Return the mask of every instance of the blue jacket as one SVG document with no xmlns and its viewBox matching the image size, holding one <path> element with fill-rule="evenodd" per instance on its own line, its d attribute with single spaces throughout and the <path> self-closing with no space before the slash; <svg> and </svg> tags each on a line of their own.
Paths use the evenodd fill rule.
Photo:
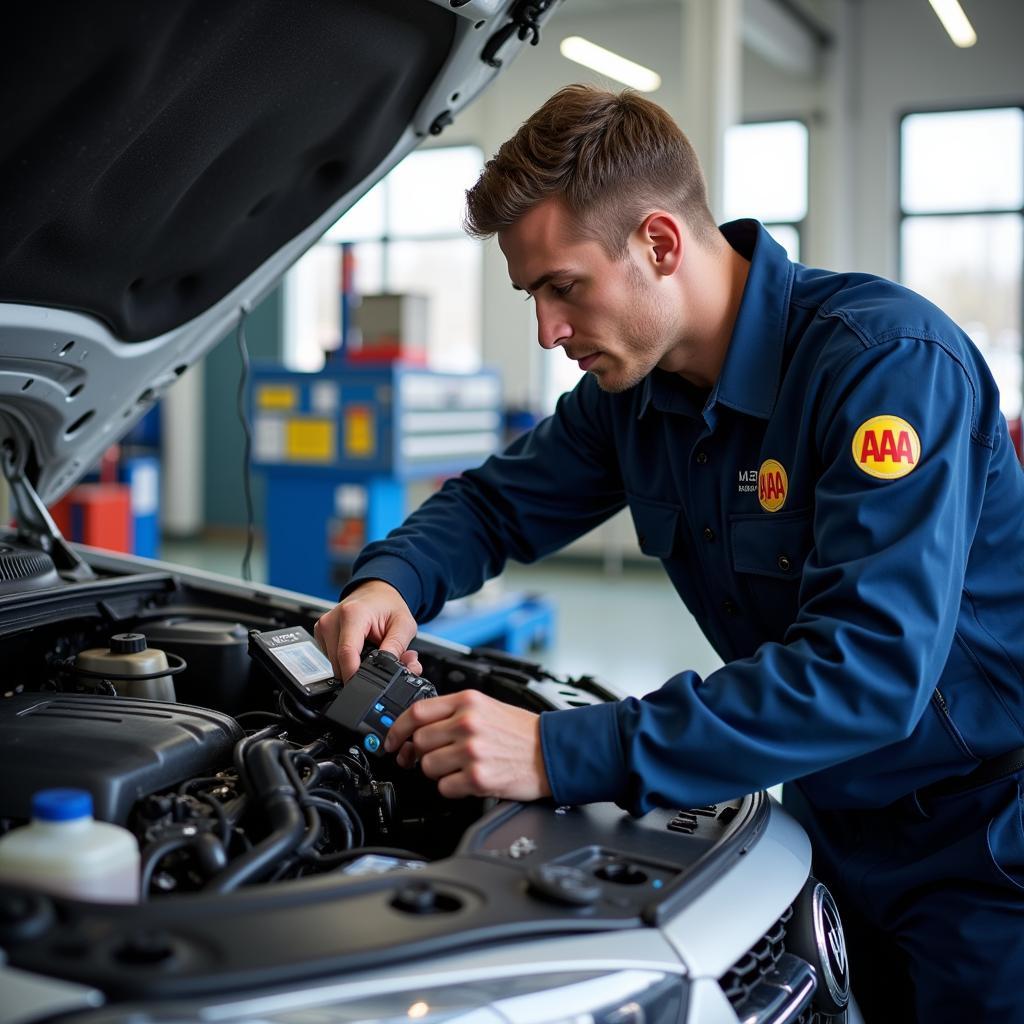
<svg viewBox="0 0 1024 1024">
<path fill-rule="evenodd" d="M 561 547 L 628 505 L 644 552 L 660 559 L 682 599 L 726 664 L 706 678 L 683 670 L 644 698 L 541 715 L 543 753 L 554 796 L 562 804 L 612 799 L 631 811 L 706 804 L 799 777 L 808 796 L 822 807 L 881 806 L 932 781 L 969 771 L 980 760 L 1024 744 L 1024 475 L 1012 449 L 993 379 L 969 338 L 934 305 L 894 283 L 868 275 L 831 273 L 794 264 L 759 224 L 742 220 L 722 228 L 730 243 L 752 263 L 721 376 L 710 394 L 658 369 L 627 393 L 604 394 L 590 375 L 560 400 L 553 415 L 481 467 L 449 482 L 385 540 L 366 547 L 347 590 L 366 578 L 386 579 L 400 591 L 419 622 L 433 617 L 447 598 L 468 594 L 502 569 L 508 557 L 528 563 Z"/>
</svg>

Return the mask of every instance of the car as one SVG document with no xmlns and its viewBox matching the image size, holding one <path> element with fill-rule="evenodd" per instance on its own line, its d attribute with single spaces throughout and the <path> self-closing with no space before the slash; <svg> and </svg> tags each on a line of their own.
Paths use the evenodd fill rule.
<svg viewBox="0 0 1024 1024">
<path fill-rule="evenodd" d="M 301 642 L 330 604 L 298 593 L 67 542 L 47 511 L 250 308 L 347 208 L 423 139 L 439 132 L 526 46 L 537 42 L 556 6 L 553 0 L 356 0 L 155 4 L 51 5 L 42 1 L 9 14 L 1 49 L 6 75 L 5 131 L 0 153 L 0 453 L 18 524 L 0 533 L 0 649 L 4 666 L 0 724 L 0 846 L 27 825 L 37 793 L 69 788 L 88 792 L 96 819 L 129 830 L 140 849 L 138 901 L 119 902 L 62 895 L 52 885 L 4 883 L 0 891 L 0 1022 L 294 1021 L 627 1022 L 842 1022 L 852 1007 L 842 925 L 829 891 L 812 877 L 809 839 L 773 798 L 759 792 L 713 806 L 660 809 L 635 819 L 609 803 L 576 807 L 440 797 L 433 782 L 381 755 L 362 719 L 332 712 L 340 692 L 306 694 L 259 654 L 259 636 Z M 471 689 L 536 712 L 618 699 L 615 690 L 590 676 L 558 677 L 533 660 L 422 636 L 416 639 L 422 678 L 368 653 L 366 685 Z M 71 863 L 86 853 L 70 842 L 62 852 Z"/>
</svg>

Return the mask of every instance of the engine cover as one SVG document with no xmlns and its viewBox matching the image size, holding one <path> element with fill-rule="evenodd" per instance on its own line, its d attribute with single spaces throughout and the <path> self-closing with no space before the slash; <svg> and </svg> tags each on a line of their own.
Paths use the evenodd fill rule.
<svg viewBox="0 0 1024 1024">
<path fill-rule="evenodd" d="M 0 817 L 29 818 L 32 793 L 49 787 L 77 787 L 92 792 L 95 818 L 124 825 L 133 805 L 141 798 L 192 777 L 222 769 L 230 764 L 233 745 L 244 736 L 241 727 L 228 715 L 194 706 L 110 696 L 26 693 L 0 700 Z"/>
</svg>

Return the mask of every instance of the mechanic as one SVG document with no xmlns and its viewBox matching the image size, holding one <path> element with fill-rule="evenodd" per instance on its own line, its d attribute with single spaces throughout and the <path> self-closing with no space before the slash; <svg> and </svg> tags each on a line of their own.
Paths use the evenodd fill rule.
<svg viewBox="0 0 1024 1024">
<path fill-rule="evenodd" d="M 490 159 L 468 197 L 467 230 L 477 238 L 497 235 L 513 285 L 535 301 L 541 347 L 561 348 L 587 372 L 550 417 L 479 468 L 448 482 L 398 529 L 363 551 L 338 606 L 319 620 L 317 634 L 343 679 L 354 673 L 366 640 L 390 650 L 419 672 L 410 641 L 447 599 L 471 593 L 512 559 L 529 563 L 560 548 L 629 505 L 643 552 L 660 558 L 680 596 L 726 664 L 705 679 L 683 670 L 646 697 L 535 715 L 469 691 L 418 702 L 397 721 L 387 739 L 405 767 L 418 763 L 445 796 L 488 795 L 523 800 L 552 796 L 560 805 L 612 800 L 632 813 L 712 803 L 785 782 L 785 798 L 813 837 L 816 873 L 832 887 L 846 920 L 855 993 L 868 1021 L 1023 1021 L 1024 1008 L 1024 846 L 1020 787 L 1024 772 L 1024 482 L 991 375 L 965 333 L 929 301 L 889 281 L 863 274 L 824 272 L 793 263 L 757 221 L 714 224 L 695 152 L 666 112 L 645 98 L 574 85 L 557 93 Z"/>
</svg>

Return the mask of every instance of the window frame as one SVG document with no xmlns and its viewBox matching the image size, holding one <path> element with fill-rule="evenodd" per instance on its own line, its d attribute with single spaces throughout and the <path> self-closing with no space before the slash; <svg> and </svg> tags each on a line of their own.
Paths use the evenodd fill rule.
<svg viewBox="0 0 1024 1024">
<path fill-rule="evenodd" d="M 774 114 L 770 116 L 747 118 L 737 122 L 737 126 L 760 125 L 791 122 L 800 124 L 804 128 L 807 137 L 806 164 L 806 180 L 804 216 L 799 221 L 762 221 L 763 226 L 770 232 L 773 227 L 790 227 L 797 233 L 799 262 L 803 262 L 805 257 L 806 227 L 811 207 L 812 177 L 811 173 L 812 161 L 811 153 L 813 136 L 812 129 L 813 118 L 806 114 L 794 115 L 782 115 Z"/>
<path fill-rule="evenodd" d="M 897 115 L 895 152 L 896 158 L 895 218 L 896 244 L 896 279 L 901 284 L 905 282 L 904 224 L 908 221 L 925 218 L 964 217 L 988 217 L 1016 215 L 1020 218 L 1022 234 L 1024 234 L 1024 188 L 1022 188 L 1022 204 L 1017 207 L 984 209 L 955 208 L 922 212 L 909 212 L 904 208 L 903 183 L 904 155 L 903 146 L 903 124 L 908 117 L 924 114 L 965 113 L 1004 109 L 1019 109 L 1024 117 L 1024 97 L 1011 100 L 974 101 L 960 104 L 936 104 L 905 109 Z M 1022 258 L 1019 274 L 1020 310 L 1018 327 L 1021 339 L 1021 357 L 1024 361 L 1024 258 Z M 1022 176 L 1024 176 L 1024 159 L 1022 159 Z"/>
<path fill-rule="evenodd" d="M 382 246 L 381 263 L 381 275 L 382 287 L 384 291 L 390 290 L 388 248 L 393 243 L 428 242 L 463 240 L 478 241 L 469 237 L 461 227 L 457 230 L 410 235 L 388 233 L 391 208 L 391 185 L 388 180 L 391 172 L 373 186 L 382 185 L 382 215 L 384 223 L 383 234 L 354 239 L 326 240 L 322 238 L 316 244 L 334 245 L 339 247 L 349 242 L 354 245 L 367 244 L 378 244 Z M 443 145 L 421 147 L 408 154 L 405 159 L 420 153 L 433 153 L 455 149 L 473 149 L 479 152 L 481 169 L 485 163 L 484 148 L 475 142 L 453 142 Z"/>
<path fill-rule="evenodd" d="M 483 243 L 467 235 L 460 224 L 458 229 L 417 234 L 389 233 L 392 186 L 387 180 L 394 168 L 371 187 L 376 188 L 383 184 L 381 209 L 382 233 L 349 239 L 327 237 L 327 232 L 315 241 L 303 257 L 321 247 L 334 248 L 341 255 L 344 246 L 379 245 L 382 250 L 378 267 L 382 293 L 393 290 L 389 248 L 395 244 L 464 241 L 477 247 L 482 282 L 485 272 L 483 262 Z M 485 161 L 484 148 L 475 141 L 452 142 L 442 145 L 424 146 L 413 150 L 404 159 L 426 152 L 434 153 L 454 149 L 471 149 L 478 152 L 481 169 Z M 294 290 L 285 285 L 285 309 L 283 313 L 284 350 L 286 359 L 294 347 L 289 335 L 293 330 L 287 306 L 299 299 Z M 483 325 L 483 305 L 481 301 L 476 330 L 477 349 L 482 349 Z M 333 224 L 328 232 L 335 228 Z"/>
</svg>

